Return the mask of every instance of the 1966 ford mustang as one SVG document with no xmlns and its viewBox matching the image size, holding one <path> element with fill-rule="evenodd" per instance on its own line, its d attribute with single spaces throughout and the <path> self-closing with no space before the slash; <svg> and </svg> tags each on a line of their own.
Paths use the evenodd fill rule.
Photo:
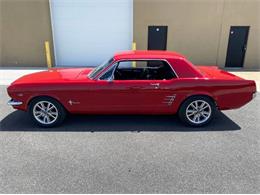
<svg viewBox="0 0 260 195">
<path fill-rule="evenodd" d="M 117 53 L 110 59 L 96 68 L 54 68 L 46 71 L 30 74 L 22 77 L 12 83 L 8 88 L 8 94 L 12 99 L 7 103 L 18 110 L 28 111 L 34 122 L 43 127 L 51 127 L 59 125 L 63 122 L 67 113 L 98 114 L 178 114 L 179 118 L 185 123 L 192 126 L 201 126 L 209 123 L 214 116 L 216 109 L 222 110 L 239 108 L 252 100 L 256 93 L 256 85 L 254 81 L 250 80 L 245 80 L 234 75 L 219 69 L 215 66 L 195 66 L 180 54 L 168 51 L 126 51 L 128 52 Z"/>
</svg>

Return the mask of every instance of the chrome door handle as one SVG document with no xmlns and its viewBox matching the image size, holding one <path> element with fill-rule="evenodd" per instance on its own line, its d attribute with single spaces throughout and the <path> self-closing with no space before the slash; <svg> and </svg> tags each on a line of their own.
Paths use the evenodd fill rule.
<svg viewBox="0 0 260 195">
<path fill-rule="evenodd" d="M 160 85 L 160 83 L 151 83 L 150 85 L 155 87 L 155 89 L 158 89 Z"/>
</svg>

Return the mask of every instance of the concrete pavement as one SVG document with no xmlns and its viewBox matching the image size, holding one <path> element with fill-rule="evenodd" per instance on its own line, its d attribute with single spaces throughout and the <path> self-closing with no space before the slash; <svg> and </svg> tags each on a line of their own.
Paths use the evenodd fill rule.
<svg viewBox="0 0 260 195">
<path fill-rule="evenodd" d="M 51 129 L 42 129 L 32 124 L 27 114 L 20 111 L 15 111 L 5 104 L 9 98 L 6 93 L 6 87 L 14 80 L 23 75 L 43 70 L 39 69 L 18 70 L 0 70 L 0 122 L 0 193 L 260 193 L 259 141 L 260 137 L 259 125 L 260 109 L 260 94 L 250 103 L 239 109 L 219 113 L 209 126 L 195 129 L 183 126 L 175 116 L 70 116 L 62 127 Z M 246 79 L 253 79 L 257 82 L 259 91 L 259 72 L 231 72 Z"/>
<path fill-rule="evenodd" d="M 260 129 L 259 117 L 260 113 L 259 103 L 260 95 L 247 105 L 239 109 L 219 113 L 209 126 L 195 129 L 183 126 L 175 116 L 70 116 L 61 127 L 50 129 L 39 128 L 31 123 L 30 119 L 26 113 L 14 110 L 6 104 L 8 97 L 6 93 L 6 86 L 0 86 L 0 175 L 0 193 L 229 193 L 260 193 L 260 155 L 259 151 Z"/>
</svg>

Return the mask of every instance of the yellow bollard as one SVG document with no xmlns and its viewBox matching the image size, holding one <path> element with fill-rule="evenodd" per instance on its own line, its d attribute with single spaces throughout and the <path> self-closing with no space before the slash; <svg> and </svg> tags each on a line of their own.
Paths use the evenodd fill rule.
<svg viewBox="0 0 260 195">
<path fill-rule="evenodd" d="M 132 49 L 133 51 L 136 50 L 136 43 L 134 41 L 132 44 Z M 136 62 L 134 62 L 136 61 L 132 62 L 132 67 L 135 68 L 136 68 Z"/>
<path fill-rule="evenodd" d="M 51 68 L 52 66 L 51 58 L 50 47 L 49 41 L 45 41 L 45 51 L 47 64 L 48 68 Z"/>
<path fill-rule="evenodd" d="M 134 41 L 132 44 L 132 50 L 136 50 L 136 43 Z"/>
</svg>

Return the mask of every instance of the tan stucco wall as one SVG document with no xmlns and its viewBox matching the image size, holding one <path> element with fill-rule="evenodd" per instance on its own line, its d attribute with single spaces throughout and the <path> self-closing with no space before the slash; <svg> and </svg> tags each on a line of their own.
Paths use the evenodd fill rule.
<svg viewBox="0 0 260 195">
<path fill-rule="evenodd" d="M 18 67 L 28 66 L 37 67 L 42 66 L 46 66 L 46 62 L 44 46 L 44 41 L 47 40 L 52 44 L 52 37 L 50 15 L 49 4 L 49 0 L 0 0 L 1 9 L 0 38 L 1 49 L 0 62 L 0 66 L 4 67 L 8 66 L 9 67 L 13 66 Z M 52 59 L 54 59 L 53 54 L 52 55 Z M 53 51 L 53 49 L 51 46 L 51 50 Z"/>
<path fill-rule="evenodd" d="M 216 64 L 223 68 L 225 64 L 230 26 L 250 26 L 249 36 L 244 65 L 245 69 L 260 69 L 260 0 L 134 0 L 134 40 L 137 44 L 137 49 L 147 49 L 148 25 L 168 25 L 168 38 L 167 49 L 177 51 L 187 56 L 193 63 L 197 64 L 214 65 Z M 54 64 L 53 50 L 49 2 L 48 0 L 0 0 L 0 66 L 31 66 L 35 67 L 40 66 L 46 66 L 46 62 L 44 48 L 44 41 L 47 40 L 51 42 L 52 59 Z"/>
<path fill-rule="evenodd" d="M 218 64 L 224 68 L 226 57 L 228 40 L 229 36 L 230 27 L 231 25 L 236 26 L 250 26 L 249 34 L 248 38 L 247 49 L 245 57 L 244 66 L 247 69 L 260 69 L 260 0 L 226 0 L 224 5 L 224 9 L 222 27 L 220 39 L 220 43 L 218 59 Z"/>
<path fill-rule="evenodd" d="M 168 34 L 167 49 L 177 51 L 188 57 L 193 63 L 198 64 L 213 65 L 217 64 L 221 67 L 225 66 L 226 52 L 228 43 L 229 31 L 230 26 L 235 25 L 242 25 L 251 26 L 249 36 L 248 44 L 244 67 L 249 69 L 252 68 L 259 68 L 260 63 L 259 58 L 259 43 L 260 39 L 259 32 L 259 8 L 260 0 L 134 0 L 134 40 L 137 44 L 137 49 L 147 49 L 148 27 L 150 25 L 168 25 Z"/>
</svg>

